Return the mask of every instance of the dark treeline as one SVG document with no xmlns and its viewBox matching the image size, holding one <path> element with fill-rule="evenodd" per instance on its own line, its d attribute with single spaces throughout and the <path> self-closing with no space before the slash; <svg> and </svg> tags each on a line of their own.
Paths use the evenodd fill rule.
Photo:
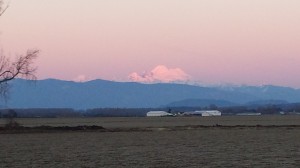
<svg viewBox="0 0 300 168">
<path fill-rule="evenodd" d="M 78 111 L 73 110 L 75 109 L 65 108 L 33 108 L 31 109 L 1 109 L 0 112 L 0 117 L 5 118 L 9 117 L 12 115 L 19 118 L 48 118 L 67 117 L 80 117 L 81 115 L 82 114 Z"/>
<path fill-rule="evenodd" d="M 51 118 L 72 117 L 144 117 L 148 111 L 155 110 L 164 110 L 166 109 L 162 109 L 154 108 L 156 109 L 146 108 L 101 108 L 82 110 L 76 110 L 69 108 L 31 108 L 29 109 L 0 109 L 0 118 L 12 118 L 10 117 L 19 118 Z"/>
<path fill-rule="evenodd" d="M 95 109 L 90 109 L 86 110 L 83 114 L 83 116 L 88 117 L 143 117 L 147 115 L 145 114 L 149 111 L 153 110 L 154 109 L 146 108 L 97 108 Z M 155 110 L 157 110 L 156 108 Z"/>
<path fill-rule="evenodd" d="M 218 110 L 222 112 L 222 115 L 234 115 L 242 113 L 261 113 L 262 115 L 279 114 L 291 114 L 300 113 L 300 103 L 292 103 L 288 104 L 275 104 L 255 105 L 247 105 L 224 107 L 219 107 L 213 104 L 207 107 L 178 107 L 172 108 L 172 112 L 178 113 L 179 112 L 187 111 L 206 110 Z"/>
<path fill-rule="evenodd" d="M 282 114 L 298 114 L 300 111 L 300 103 L 293 103 L 289 104 L 282 104 L 276 105 L 272 104 L 266 105 L 261 105 L 243 106 L 227 107 L 219 108 L 220 112 L 221 110 L 223 114 L 228 114 L 228 115 L 232 114 L 245 113 L 260 113 L 263 115 Z"/>
<path fill-rule="evenodd" d="M 201 110 L 218 110 L 222 112 L 222 115 L 234 115 L 242 113 L 261 113 L 262 115 L 279 114 L 300 114 L 300 103 L 292 103 L 294 104 L 270 105 L 260 105 L 244 106 L 222 107 L 218 107 L 214 105 L 211 105 L 207 107 L 183 107 L 161 108 L 99 108 L 83 110 L 76 110 L 69 108 L 44 108 L 22 109 L 0 109 L 0 118 L 8 118 L 12 117 L 17 118 L 48 118 L 71 117 L 144 117 L 148 111 L 165 111 L 177 114 L 183 112 Z"/>
</svg>

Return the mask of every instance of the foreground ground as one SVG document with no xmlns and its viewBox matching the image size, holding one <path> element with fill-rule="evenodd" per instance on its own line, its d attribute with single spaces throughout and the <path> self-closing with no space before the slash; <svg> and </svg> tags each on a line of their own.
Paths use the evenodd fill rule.
<svg viewBox="0 0 300 168">
<path fill-rule="evenodd" d="M 231 128 L 217 127 L 211 127 L 194 129 L 174 130 L 163 129 L 167 127 L 190 125 L 279 125 L 300 125 L 300 118 L 297 116 L 265 116 L 245 117 L 241 117 L 197 118 L 113 118 L 76 119 L 79 125 L 95 125 L 95 122 L 104 127 L 111 128 L 155 127 L 156 129 L 152 131 L 114 132 L 71 132 L 49 133 L 5 134 L 0 134 L 0 167 L 298 167 L 300 164 L 300 127 L 235 127 Z M 76 121 L 68 119 L 22 119 L 24 126 L 53 125 L 51 126 L 75 125 Z"/>
</svg>

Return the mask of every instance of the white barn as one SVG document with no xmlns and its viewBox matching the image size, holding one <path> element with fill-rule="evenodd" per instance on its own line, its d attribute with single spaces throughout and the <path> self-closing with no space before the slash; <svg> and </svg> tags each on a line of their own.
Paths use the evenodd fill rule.
<svg viewBox="0 0 300 168">
<path fill-rule="evenodd" d="M 173 114 L 163 111 L 150 111 L 148 112 L 147 112 L 146 116 L 149 117 L 160 117 L 169 116 L 173 116 Z"/>
<path fill-rule="evenodd" d="M 201 116 L 221 116 L 221 112 L 217 110 L 209 110 L 205 111 L 196 111 L 194 112 L 201 113 Z"/>
</svg>

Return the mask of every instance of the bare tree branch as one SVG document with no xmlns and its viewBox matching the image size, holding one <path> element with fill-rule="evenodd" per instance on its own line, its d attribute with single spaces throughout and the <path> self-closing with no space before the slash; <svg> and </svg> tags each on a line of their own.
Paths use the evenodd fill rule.
<svg viewBox="0 0 300 168">
<path fill-rule="evenodd" d="M 24 55 L 19 56 L 14 62 L 10 63 L 9 59 L 7 58 L 3 55 L 0 56 L 0 84 L 3 83 L 7 82 L 16 78 L 17 77 L 19 77 L 31 80 L 35 80 L 36 78 L 35 73 L 37 68 L 33 66 L 33 61 L 38 57 L 39 51 L 39 50 L 34 49 L 36 50 L 28 50 L 26 54 Z"/>
<path fill-rule="evenodd" d="M 8 4 L 7 6 L 3 8 L 2 5 L 3 5 L 3 1 L 1 0 L 0 1 L 0 16 L 6 11 L 9 6 Z"/>
<path fill-rule="evenodd" d="M 17 59 L 13 62 L 11 62 L 9 58 L 4 55 L 2 51 L 0 51 L 0 96 L 4 97 L 5 101 L 7 98 L 9 90 L 9 86 L 8 81 L 10 81 L 18 77 L 23 78 L 30 80 L 36 80 L 36 78 L 35 73 L 37 69 L 33 64 L 34 60 L 38 57 L 39 51 L 40 50 L 34 49 L 32 50 L 28 50 L 25 55 L 21 55 L 17 57 Z M 0 16 L 5 12 L 9 5 L 4 6 L 3 8 L 3 0 L 0 0 Z"/>
</svg>

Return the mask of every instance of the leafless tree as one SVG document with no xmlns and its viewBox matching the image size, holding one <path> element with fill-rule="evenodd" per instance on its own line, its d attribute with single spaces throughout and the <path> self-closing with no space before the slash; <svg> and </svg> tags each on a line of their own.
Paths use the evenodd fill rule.
<svg viewBox="0 0 300 168">
<path fill-rule="evenodd" d="M 0 55 L 0 96 L 2 96 L 6 98 L 8 93 L 9 87 L 8 82 L 18 77 L 27 79 L 31 80 L 35 80 L 36 78 L 35 74 L 36 70 L 36 68 L 33 64 L 34 60 L 38 57 L 39 51 L 40 50 L 34 49 L 26 51 L 26 54 L 17 56 L 17 58 L 13 61 L 11 61 L 9 57 L 5 56 L 3 52 L 1 50 Z M 4 13 L 8 6 L 4 7 L 3 6 L 3 0 L 0 0 L 0 16 Z"/>
<path fill-rule="evenodd" d="M 36 78 L 35 73 L 37 68 L 33 65 L 33 61 L 38 57 L 39 51 L 40 50 L 35 49 L 33 50 L 28 50 L 26 54 L 18 56 L 15 61 L 11 62 L 9 58 L 4 55 L 2 51 L 0 54 L 0 95 L 6 97 L 8 93 L 9 88 L 8 81 L 10 81 L 18 77 L 23 78 L 30 80 L 35 80 Z"/>
</svg>

